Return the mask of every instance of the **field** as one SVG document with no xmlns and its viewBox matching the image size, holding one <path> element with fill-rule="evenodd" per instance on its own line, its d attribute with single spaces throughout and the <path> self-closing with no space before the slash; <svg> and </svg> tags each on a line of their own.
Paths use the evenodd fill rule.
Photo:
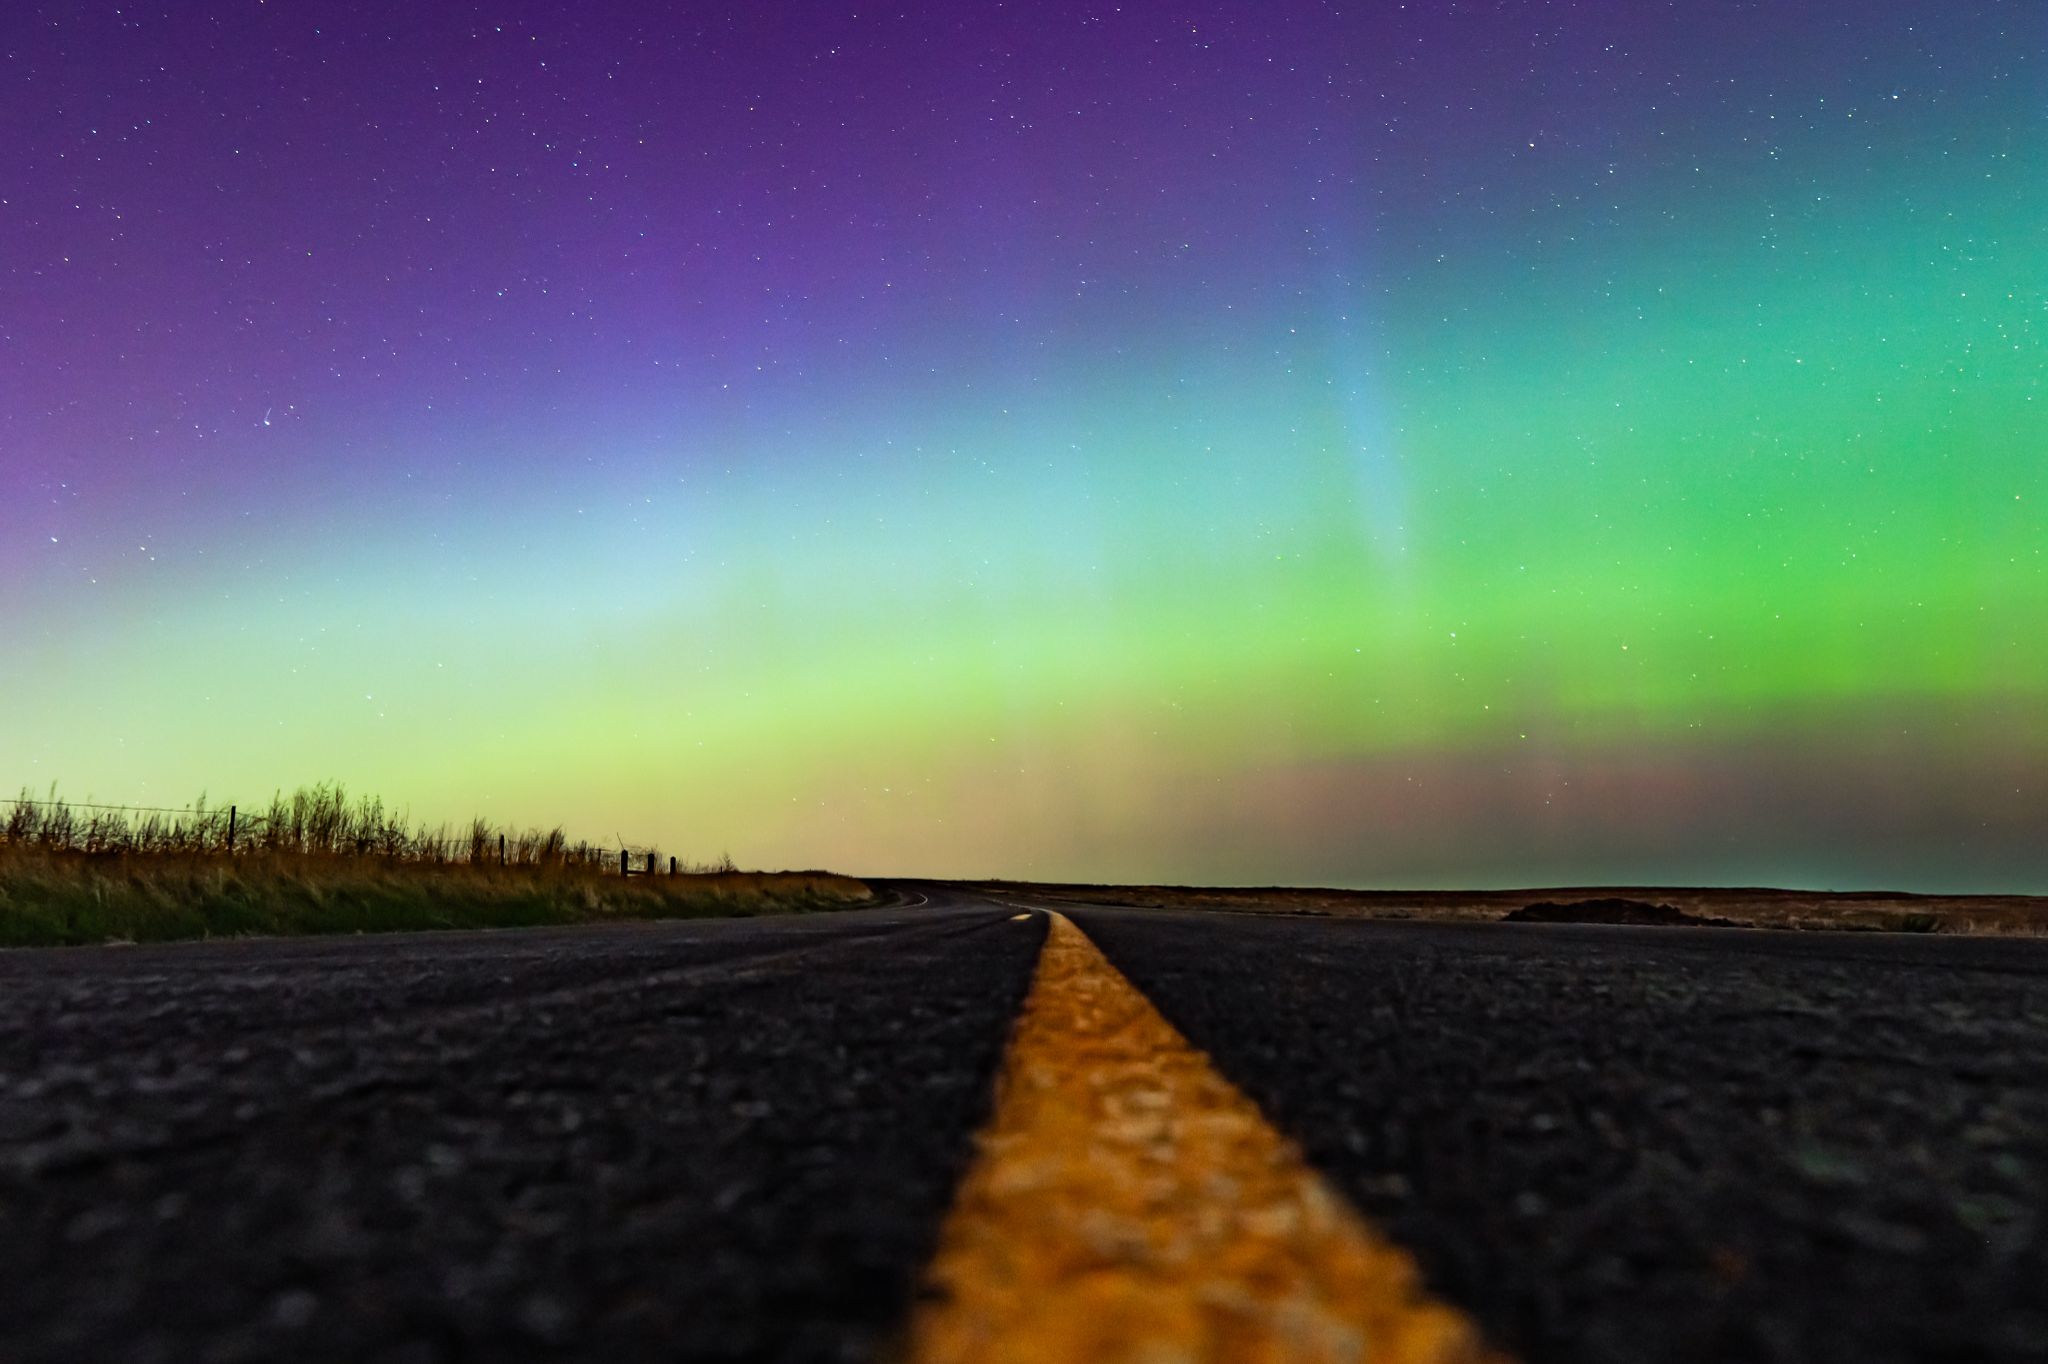
<svg viewBox="0 0 2048 1364">
<path fill-rule="evenodd" d="M 1528 905 L 1617 898 L 1671 906 L 1694 918 L 1727 920 L 1738 926 L 1770 929 L 1937 933 L 2007 936 L 2048 936 L 2048 896 L 1948 896 L 1885 892 L 1832 892 L 1753 888 L 1579 887 L 1478 891 L 1364 891 L 1293 888 L 1226 888 L 1070 885 L 987 882 L 983 889 L 1082 904 L 1283 914 L 1344 918 L 1494 921 Z"/>
<path fill-rule="evenodd" d="M 204 807 L 144 819 L 22 797 L 0 828 L 0 946 L 39 946 L 257 935 L 529 926 L 634 919 L 731 916 L 842 909 L 873 902 L 872 890 L 858 880 L 822 872 L 750 872 L 723 865 L 677 869 L 651 849 L 634 851 L 635 869 L 654 866 L 655 874 L 621 876 L 617 850 L 571 841 L 559 830 L 501 831 L 478 821 L 458 833 L 410 826 L 375 798 L 351 800 L 336 786 L 303 789 L 249 816 Z"/>
</svg>

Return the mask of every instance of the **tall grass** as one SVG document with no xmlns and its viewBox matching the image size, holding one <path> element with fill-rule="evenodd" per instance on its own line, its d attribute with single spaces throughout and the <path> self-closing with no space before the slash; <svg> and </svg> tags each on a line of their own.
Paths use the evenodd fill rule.
<svg viewBox="0 0 2048 1364">
<path fill-rule="evenodd" d="M 267 807 L 238 810 L 210 805 L 203 793 L 187 810 L 156 811 L 74 804 L 52 794 L 39 800 L 25 789 L 15 801 L 0 832 L 0 845 L 58 852 L 144 856 L 171 854 L 288 854 L 312 857 L 375 857 L 386 862 L 439 865 L 500 863 L 519 866 L 598 867 L 616 863 L 617 849 L 567 837 L 563 828 L 512 830 L 478 819 L 459 834 L 447 826 L 412 825 L 405 813 L 386 806 L 380 796 L 351 797 L 340 783 L 326 783 L 273 794 Z"/>
<path fill-rule="evenodd" d="M 358 931 L 580 923 L 609 919 L 712 916 L 843 908 L 873 899 L 864 883 L 823 873 L 739 872 L 725 859 L 714 867 L 679 867 L 678 875 L 619 875 L 619 849 L 568 838 L 563 828 L 513 830 L 475 819 L 464 829 L 416 824 L 375 796 L 354 798 L 332 783 L 274 795 L 266 808 L 248 812 L 208 805 L 203 798 L 181 811 L 132 811 L 21 795 L 0 825 L 0 945 L 45 945 L 269 933 Z M 632 849 L 633 869 L 670 867 L 656 849 Z"/>
</svg>

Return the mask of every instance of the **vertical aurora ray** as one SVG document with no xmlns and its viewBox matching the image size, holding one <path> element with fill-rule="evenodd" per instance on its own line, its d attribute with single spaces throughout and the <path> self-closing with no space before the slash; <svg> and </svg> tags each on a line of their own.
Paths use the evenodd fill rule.
<svg viewBox="0 0 2048 1364">
<path fill-rule="evenodd" d="M 2 21 L 12 144 L 0 171 L 0 777 L 122 800 L 248 794 L 330 774 L 438 817 L 552 820 L 761 863 L 1037 877 L 1416 884 L 1661 880 L 2048 890 L 2038 812 L 2048 794 L 2048 82 L 2038 5 L 1730 7 L 1675 17 L 1618 5 L 1349 14 L 1311 5 L 1085 8 L 711 11 L 651 25 L 635 7 L 508 5 L 488 23 L 336 1 L 291 15 Z"/>
</svg>

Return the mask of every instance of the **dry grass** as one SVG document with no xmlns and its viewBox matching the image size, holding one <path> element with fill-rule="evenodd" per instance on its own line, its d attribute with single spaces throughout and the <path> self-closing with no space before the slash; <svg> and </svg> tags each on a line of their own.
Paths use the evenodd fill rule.
<svg viewBox="0 0 2048 1364">
<path fill-rule="evenodd" d="M 1175 909 L 1199 909 L 1378 919 L 1416 919 L 1475 922 L 1498 920 L 1513 910 L 1532 903 L 1618 897 L 1673 905 L 1696 916 L 1727 919 L 1743 926 L 1774 929 L 1966 934 L 1986 936 L 2048 936 L 2048 896 L 1948 896 L 1885 892 L 1821 892 L 1755 888 L 1590 887 L 1487 891 L 1359 891 L 1295 888 L 1220 888 L 1149 886 L 1034 885 L 990 882 L 988 888 L 1077 903 Z"/>
<path fill-rule="evenodd" d="M 51 945 L 244 935 L 496 927 L 687 917 L 714 917 L 839 909 L 872 902 L 872 891 L 858 880 L 820 872 L 741 872 L 724 863 L 670 874 L 620 876 L 617 849 L 571 841 L 559 830 L 501 831 L 480 821 L 459 833 L 409 826 L 375 799 L 349 801 L 338 787 L 325 786 L 277 797 L 260 815 L 238 817 L 230 849 L 226 811 L 204 809 L 136 820 L 114 811 L 80 809 L 58 801 L 17 801 L 0 830 L 0 946 Z M 636 870 L 651 853 L 659 869 L 669 865 L 655 850 L 639 849 Z"/>
<path fill-rule="evenodd" d="M 442 865 L 585 866 L 602 867 L 615 864 L 615 848 L 569 839 L 561 828 L 509 830 L 476 819 L 463 829 L 412 824 L 406 813 L 386 806 L 379 796 L 350 797 L 339 783 L 327 783 L 273 795 L 267 807 L 210 807 L 205 794 L 183 811 L 157 811 L 71 804 L 52 793 L 44 800 L 22 792 L 0 826 L 0 846 L 37 848 L 44 851 L 118 855 L 249 854 L 376 858 L 388 863 Z"/>
</svg>

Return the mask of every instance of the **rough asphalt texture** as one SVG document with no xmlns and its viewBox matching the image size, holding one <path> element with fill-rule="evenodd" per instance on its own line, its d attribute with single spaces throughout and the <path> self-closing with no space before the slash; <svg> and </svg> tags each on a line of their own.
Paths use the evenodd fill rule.
<svg viewBox="0 0 2048 1364">
<path fill-rule="evenodd" d="M 1680 929 L 1344 922 L 1067 909 L 1104 952 L 1378 1223 L 1417 1254 L 1434 1286 L 1530 1363 L 2048 1361 L 2048 942 Z"/>
<path fill-rule="evenodd" d="M 1045 929 L 986 907 L 587 929 L 0 953 L 0 1357 L 10 1364 L 288 1360 L 849 1360 L 870 1358 L 900 1320 L 989 1100 L 993 1074 Z"/>
<path fill-rule="evenodd" d="M 48 1361 L 851 1360 L 875 1358 L 899 1324 L 959 1173 L 1045 930 L 1006 907 L 939 891 L 931 908 L 783 919 L 519 932 L 0 953 L 0 1362 Z M 1378 1222 L 1417 1253 L 1435 1286 L 1530 1363 L 2048 1361 L 2048 943 L 1703 930 L 1356 922 L 1069 909 L 1100 947 Z"/>
</svg>

